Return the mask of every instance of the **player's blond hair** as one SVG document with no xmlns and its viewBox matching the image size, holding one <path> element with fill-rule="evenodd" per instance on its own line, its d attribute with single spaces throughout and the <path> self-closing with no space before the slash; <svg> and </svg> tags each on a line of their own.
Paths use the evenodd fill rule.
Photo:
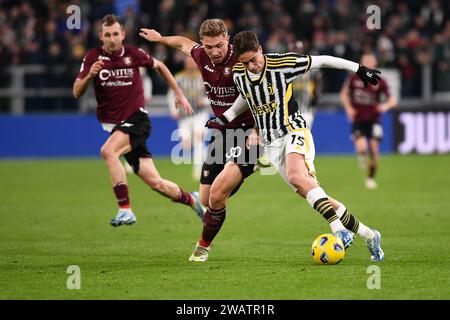
<svg viewBox="0 0 450 320">
<path fill-rule="evenodd" d="M 227 36 L 228 36 L 228 31 L 226 25 L 224 21 L 220 19 L 208 19 L 204 21 L 203 21 L 200 27 L 199 34 L 201 40 L 204 36 L 208 36 L 213 37 L 222 35 Z"/>
</svg>

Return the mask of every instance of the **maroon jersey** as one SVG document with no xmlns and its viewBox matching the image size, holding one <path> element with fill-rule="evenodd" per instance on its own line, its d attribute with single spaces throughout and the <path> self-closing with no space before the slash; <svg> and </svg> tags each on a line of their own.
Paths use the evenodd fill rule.
<svg viewBox="0 0 450 320">
<path fill-rule="evenodd" d="M 191 55 L 200 69 L 205 86 L 205 91 L 207 94 L 212 110 L 217 117 L 221 116 L 224 112 L 230 108 L 239 95 L 239 92 L 233 81 L 232 68 L 237 62 L 237 58 L 233 53 L 233 48 L 230 44 L 228 48 L 228 53 L 222 63 L 216 65 L 211 61 L 203 47 L 199 44 L 196 44 L 191 51 Z M 252 127 L 254 126 L 254 120 L 249 108 L 244 113 L 240 115 L 227 125 L 227 128 Z"/>
<path fill-rule="evenodd" d="M 377 110 L 377 106 L 382 102 L 383 96 L 386 100 L 390 95 L 388 85 L 384 79 L 380 79 L 379 83 L 375 86 L 369 84 L 366 89 L 363 82 L 356 74 L 352 74 L 348 79 L 349 84 L 350 100 L 351 104 L 356 111 L 356 114 L 354 122 L 378 122 L 380 119 L 380 114 Z"/>
<path fill-rule="evenodd" d="M 100 122 L 116 124 L 125 120 L 142 107 L 144 107 L 144 100 L 143 85 L 139 70 L 140 66 L 153 68 L 154 62 L 152 56 L 141 49 L 130 46 L 123 46 L 119 53 L 112 55 L 107 53 L 100 47 L 89 50 L 84 57 L 77 79 L 83 79 L 89 72 L 92 65 L 98 60 L 102 60 L 105 63 L 99 73 L 93 79 L 97 104 L 97 116 Z"/>
</svg>

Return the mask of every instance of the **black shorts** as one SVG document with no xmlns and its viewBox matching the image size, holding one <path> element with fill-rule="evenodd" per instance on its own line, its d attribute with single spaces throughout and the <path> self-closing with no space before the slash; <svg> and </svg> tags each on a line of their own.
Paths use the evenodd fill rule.
<svg viewBox="0 0 450 320">
<path fill-rule="evenodd" d="M 139 158 L 151 158 L 152 154 L 148 151 L 147 144 L 147 140 L 151 133 L 151 122 L 149 118 L 147 113 L 141 111 L 137 111 L 126 120 L 116 125 L 112 130 L 111 134 L 116 131 L 120 131 L 128 134 L 130 138 L 130 142 L 132 150 L 124 155 L 125 159 L 130 165 L 133 169 L 137 175 L 139 171 Z"/>
<path fill-rule="evenodd" d="M 216 130 L 211 130 L 211 140 L 208 146 L 206 159 L 203 164 L 201 178 L 200 180 L 201 184 L 211 185 L 215 179 L 223 169 L 227 162 L 233 162 L 237 163 L 244 179 L 252 174 L 258 158 L 261 153 L 262 155 L 262 146 L 252 146 L 249 150 L 246 146 L 248 135 L 252 132 L 252 128 L 238 129 L 227 129 L 226 131 Z"/>
<path fill-rule="evenodd" d="M 383 130 L 381 124 L 378 122 L 354 122 L 352 125 L 352 130 L 351 134 L 353 141 L 356 137 L 357 138 L 362 136 L 368 138 L 366 139 L 371 139 L 382 140 L 383 136 Z"/>
</svg>

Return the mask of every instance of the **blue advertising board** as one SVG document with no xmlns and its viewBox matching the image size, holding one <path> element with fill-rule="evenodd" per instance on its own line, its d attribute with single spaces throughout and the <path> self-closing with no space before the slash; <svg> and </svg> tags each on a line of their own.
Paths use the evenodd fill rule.
<svg viewBox="0 0 450 320">
<path fill-rule="evenodd" d="M 99 157 L 101 147 L 109 134 L 103 130 L 94 115 L 78 115 L 74 114 L 64 115 L 55 115 L 0 116 L 0 158 L 20 158 L 24 157 L 35 158 L 62 157 Z M 354 152 L 352 143 L 350 139 L 350 126 L 344 112 L 340 111 L 319 111 L 316 116 L 312 132 L 314 137 L 317 154 L 350 154 Z M 172 138 L 173 131 L 177 129 L 177 123 L 168 116 L 151 116 L 152 124 L 152 134 L 148 141 L 149 149 L 154 156 L 170 156 L 172 150 L 179 142 L 176 138 Z M 382 119 L 384 130 L 384 138 L 381 144 L 381 153 L 387 153 L 394 152 L 392 118 L 391 114 L 385 114 Z"/>
</svg>

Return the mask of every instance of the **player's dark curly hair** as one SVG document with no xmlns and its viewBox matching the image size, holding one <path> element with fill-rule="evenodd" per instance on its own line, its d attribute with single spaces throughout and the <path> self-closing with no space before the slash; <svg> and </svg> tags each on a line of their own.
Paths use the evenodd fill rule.
<svg viewBox="0 0 450 320">
<path fill-rule="evenodd" d="M 250 51 L 258 51 L 260 44 L 257 36 L 254 32 L 250 31 L 242 31 L 237 34 L 234 38 L 233 43 L 236 54 L 238 56 Z"/>
</svg>

